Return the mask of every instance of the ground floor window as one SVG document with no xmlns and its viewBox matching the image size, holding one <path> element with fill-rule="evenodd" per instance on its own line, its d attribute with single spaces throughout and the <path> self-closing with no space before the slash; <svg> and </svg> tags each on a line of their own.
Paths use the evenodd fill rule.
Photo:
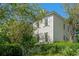
<svg viewBox="0 0 79 59">
<path fill-rule="evenodd" d="M 37 34 L 37 41 L 39 41 L 40 37 L 39 39 L 39 34 Z"/>
<path fill-rule="evenodd" d="M 48 42 L 48 33 L 45 33 L 45 41 Z"/>
</svg>

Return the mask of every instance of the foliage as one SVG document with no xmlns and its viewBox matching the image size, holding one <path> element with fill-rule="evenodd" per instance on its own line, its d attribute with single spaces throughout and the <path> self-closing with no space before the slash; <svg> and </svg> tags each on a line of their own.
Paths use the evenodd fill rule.
<svg viewBox="0 0 79 59">
<path fill-rule="evenodd" d="M 72 41 L 73 40 L 77 40 L 75 39 L 76 31 L 77 30 L 79 30 L 79 26 L 76 24 L 79 24 L 79 4 L 74 4 L 76 3 L 72 4 L 71 3 L 69 4 L 63 4 L 64 6 L 65 11 L 68 16 L 67 20 L 66 20 L 70 27 L 70 32 L 69 30 L 70 34 L 70 40 Z"/>
<path fill-rule="evenodd" d="M 33 38 L 30 39 L 28 38 L 21 41 L 20 45 L 23 50 L 23 55 L 33 55 L 31 53 L 31 49 L 33 49 L 34 45 L 36 42 L 36 38 L 31 37 Z"/>
<path fill-rule="evenodd" d="M 26 37 L 30 38 L 32 35 L 32 30 L 33 32 L 32 28 L 33 27 L 29 24 L 22 21 L 11 20 L 7 22 L 2 25 L 4 28 L 0 29 L 3 30 L 1 32 L 3 33 L 4 31 L 5 36 L 8 37 L 9 41 L 12 42 L 19 42 Z M 26 36 L 25 37 L 25 35 L 26 35 Z"/>
<path fill-rule="evenodd" d="M 42 8 L 39 8 L 38 4 L 0 4 L 0 43 L 3 44 L 6 42 L 10 43 L 10 44 L 14 43 L 18 43 L 19 44 L 21 49 L 22 49 L 22 55 L 30 55 L 31 52 L 30 51 L 34 45 L 36 41 L 36 39 L 33 35 L 34 28 L 33 27 L 33 23 L 40 20 L 46 15 L 46 11 L 41 9 Z M 5 48 L 6 50 L 9 48 Z"/>
<path fill-rule="evenodd" d="M 32 55 L 42 55 L 47 56 L 45 55 L 53 56 L 55 55 L 58 56 L 56 55 L 61 56 L 72 56 L 79 55 L 79 43 L 75 43 L 67 42 L 54 42 L 56 43 L 45 44 L 35 45 L 33 49 L 32 47 L 32 50 L 30 50 Z"/>
<path fill-rule="evenodd" d="M 4 44 L 0 44 L 0 56 L 21 56 L 22 54 L 22 50 L 19 45 L 14 43 L 11 44 L 7 42 Z"/>
<path fill-rule="evenodd" d="M 33 47 L 36 42 L 36 38 L 33 37 L 33 30 L 31 25 L 30 24 L 23 21 L 22 21 L 11 20 L 7 22 L 2 25 L 3 27 L 1 29 L 1 33 L 4 33 L 2 34 L 1 35 L 1 44 L 2 42 L 6 43 L 5 42 L 13 43 L 17 43 L 21 46 L 20 47 L 23 51 L 22 50 L 22 55 L 30 55 L 30 54 L 29 50 Z M 3 34 L 4 34 L 4 35 L 3 36 Z"/>
<path fill-rule="evenodd" d="M 77 41 L 78 43 L 79 41 L 79 34 L 76 35 Z"/>
<path fill-rule="evenodd" d="M 0 15 L 1 13 L 0 21 L 1 19 L 2 23 L 8 20 L 13 20 L 11 19 L 20 20 L 25 20 L 29 22 L 34 22 L 38 20 L 40 20 L 45 16 L 47 12 L 44 10 L 40 8 L 38 4 L 19 4 L 21 3 L 17 4 L 16 3 L 12 4 L 0 4 L 0 8 L 1 12 Z"/>
<path fill-rule="evenodd" d="M 0 4 L 0 12 L 3 12 L 1 14 L 2 16 L 0 18 L 0 23 L 1 21 L 0 26 L 0 38 L 5 40 L 2 41 L 8 40 L 6 41 L 11 42 L 22 42 L 20 41 L 25 39 L 27 41 L 29 38 L 29 42 L 33 35 L 33 29 L 34 31 L 33 27 L 33 23 L 38 20 L 40 20 L 46 15 L 46 11 L 41 9 L 42 8 L 39 8 L 38 4 Z"/>
</svg>

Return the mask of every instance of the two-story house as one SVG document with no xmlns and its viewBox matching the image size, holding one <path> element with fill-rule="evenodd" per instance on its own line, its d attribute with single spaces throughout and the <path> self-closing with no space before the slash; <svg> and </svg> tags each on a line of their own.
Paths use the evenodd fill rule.
<svg viewBox="0 0 79 59">
<path fill-rule="evenodd" d="M 34 31 L 34 33 L 37 37 L 37 40 L 40 42 L 48 42 L 61 41 L 67 39 L 65 36 L 65 27 L 64 29 L 65 25 L 64 22 L 64 18 L 56 13 L 52 12 L 54 13 L 49 14 L 44 18 L 38 22 L 34 23 L 34 27 L 38 28 Z"/>
</svg>

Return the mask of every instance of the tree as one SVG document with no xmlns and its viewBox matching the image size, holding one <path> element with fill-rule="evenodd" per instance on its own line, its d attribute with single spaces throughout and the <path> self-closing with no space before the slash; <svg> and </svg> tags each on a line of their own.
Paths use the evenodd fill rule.
<svg viewBox="0 0 79 59">
<path fill-rule="evenodd" d="M 35 40 L 35 38 L 33 36 L 33 31 L 34 31 L 33 27 L 33 23 L 40 20 L 44 17 L 46 16 L 47 12 L 39 7 L 38 4 L 0 4 L 0 11 L 1 9 L 0 14 L 1 12 L 0 17 L 0 38 L 4 38 L 4 42 L 6 38 L 7 40 L 6 41 L 10 43 L 16 43 L 20 44 L 21 47 L 24 52 L 23 51 L 23 55 L 29 54 L 31 53 L 28 53 L 30 49 L 34 46 Z"/>
<path fill-rule="evenodd" d="M 20 42 L 22 39 L 25 39 L 23 38 L 24 36 L 27 37 L 31 39 L 31 37 L 33 33 L 32 33 L 34 31 L 32 30 L 32 26 L 30 24 L 23 21 L 9 20 L 9 21 L 7 21 L 6 23 L 3 24 L 3 26 L 4 28 L 2 28 L 4 31 L 6 35 L 8 37 L 10 42 Z M 25 35 L 26 35 L 26 36 Z"/>
<path fill-rule="evenodd" d="M 79 25 L 79 4 L 64 4 L 65 11 L 66 11 L 69 16 L 69 19 L 68 17 L 67 21 L 70 27 L 70 41 L 74 41 L 72 40 L 76 41 L 75 35 L 76 35 L 75 31 L 76 33 L 76 29 L 79 29 L 77 25 L 78 23 Z"/>
<path fill-rule="evenodd" d="M 32 27 L 32 31 L 29 32 L 27 29 L 24 31 L 28 31 L 29 33 L 32 32 L 33 32 L 33 25 L 34 22 L 42 19 L 46 14 L 45 10 L 41 10 L 43 9 L 39 8 L 39 5 L 37 4 L 0 4 L 0 8 L 1 12 L 0 13 L 1 13 L 0 20 L 1 21 L 0 25 L 4 25 L 2 26 L 6 28 L 6 31 L 4 32 L 8 33 L 8 35 L 9 39 L 11 35 L 11 37 L 10 41 L 12 39 L 12 42 L 13 40 L 12 38 L 14 37 L 14 41 L 15 40 L 18 40 L 16 39 L 15 38 L 16 37 L 19 39 L 21 39 L 21 36 L 19 36 L 24 34 L 21 32 L 21 35 L 20 32 L 16 33 L 17 31 L 16 30 L 22 31 L 20 30 L 22 30 L 23 27 L 24 29 L 23 25 L 24 27 L 26 23 L 26 27 L 29 29 L 31 29 Z M 26 22 L 24 24 L 20 22 Z M 31 27 L 31 28 L 28 27 L 32 26 Z M 22 28 L 21 27 L 22 25 Z"/>
<path fill-rule="evenodd" d="M 45 10 L 41 9 L 38 4 L 0 4 L 0 9 L 2 13 L 1 15 L 3 14 L 4 15 L 0 17 L 3 17 L 4 20 L 16 19 L 17 20 L 23 20 L 30 21 L 28 20 L 33 21 L 39 20 L 40 17 L 40 19 L 43 18 L 46 14 Z M 1 20 L 3 19 L 1 18 L 0 18 Z M 2 12 L 2 11 L 3 11 L 4 12 Z M 38 19 L 38 17 L 39 17 L 39 18 Z"/>
</svg>

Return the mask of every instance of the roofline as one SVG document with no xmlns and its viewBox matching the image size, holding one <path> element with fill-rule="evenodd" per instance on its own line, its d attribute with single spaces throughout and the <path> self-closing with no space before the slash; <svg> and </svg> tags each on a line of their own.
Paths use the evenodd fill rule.
<svg viewBox="0 0 79 59">
<path fill-rule="evenodd" d="M 64 19 L 66 19 L 57 13 L 53 11 L 53 12 L 48 13 L 50 14 L 46 14 L 48 15 L 44 17 L 52 16 L 54 14 L 58 16 L 63 19 Z M 64 21 L 65 20 L 63 20 L 63 21 Z"/>
</svg>

